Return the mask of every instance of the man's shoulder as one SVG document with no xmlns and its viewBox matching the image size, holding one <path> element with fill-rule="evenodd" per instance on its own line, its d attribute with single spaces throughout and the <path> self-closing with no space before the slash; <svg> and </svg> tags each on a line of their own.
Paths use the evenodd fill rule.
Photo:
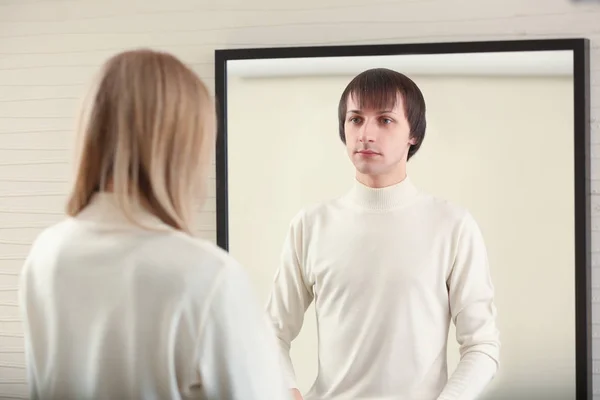
<svg viewBox="0 0 600 400">
<path fill-rule="evenodd" d="M 292 225 L 301 225 L 313 222 L 316 220 L 333 213 L 343 210 L 342 196 L 313 202 L 303 205 L 294 215 L 291 221 Z"/>
<path fill-rule="evenodd" d="M 456 201 L 440 196 L 429 194 L 422 195 L 422 200 L 420 204 L 426 208 L 427 213 L 449 223 L 457 225 L 462 225 L 465 221 L 474 219 L 468 207 Z"/>
</svg>

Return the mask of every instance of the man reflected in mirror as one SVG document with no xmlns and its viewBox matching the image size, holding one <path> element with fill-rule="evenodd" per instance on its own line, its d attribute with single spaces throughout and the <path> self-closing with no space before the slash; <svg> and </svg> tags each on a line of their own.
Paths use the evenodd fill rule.
<svg viewBox="0 0 600 400">
<path fill-rule="evenodd" d="M 305 400 L 395 399 L 410 400 L 472 400 L 478 398 L 495 375 L 498 367 L 500 347 L 493 287 L 484 240 L 478 225 L 468 210 L 420 190 L 407 174 L 407 163 L 418 151 L 424 140 L 426 128 L 426 108 L 422 92 L 409 77 L 391 70 L 378 68 L 362 72 L 351 81 L 341 95 L 338 112 L 340 137 L 355 168 L 355 184 L 341 197 L 303 208 L 291 221 L 267 306 L 267 311 L 279 344 L 289 386 L 297 399 L 301 399 L 290 354 L 292 342 L 301 330 L 307 308 L 314 301 L 318 330 L 318 374 L 314 383 L 304 396 Z M 450 323 L 454 323 L 460 351 L 460 360 L 455 371 L 447 376 L 447 343 Z"/>
</svg>

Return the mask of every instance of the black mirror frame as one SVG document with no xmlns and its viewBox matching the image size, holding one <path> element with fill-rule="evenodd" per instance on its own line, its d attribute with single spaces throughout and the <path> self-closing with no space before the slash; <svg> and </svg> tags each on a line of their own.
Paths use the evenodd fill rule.
<svg viewBox="0 0 600 400">
<path fill-rule="evenodd" d="M 228 250 L 228 211 L 227 130 L 227 61 L 232 60 L 250 59 L 369 56 L 417 54 L 430 54 L 537 51 L 573 50 L 574 102 L 574 197 L 575 213 L 574 217 L 576 321 L 576 400 L 592 400 L 593 392 L 592 358 L 591 275 L 591 222 L 590 179 L 590 105 L 589 40 L 584 38 L 549 39 L 432 43 L 386 44 L 335 46 L 226 49 L 215 50 L 215 95 L 217 103 L 218 125 L 218 135 L 216 145 L 216 240 L 219 247 Z"/>
</svg>

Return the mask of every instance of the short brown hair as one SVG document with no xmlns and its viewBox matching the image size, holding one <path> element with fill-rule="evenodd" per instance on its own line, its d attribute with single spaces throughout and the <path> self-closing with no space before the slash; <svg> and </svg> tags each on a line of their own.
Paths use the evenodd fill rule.
<svg viewBox="0 0 600 400">
<path fill-rule="evenodd" d="M 424 138 L 426 129 L 426 108 L 424 98 L 421 91 L 415 83 L 404 74 L 385 68 L 373 68 L 365 71 L 356 76 L 347 86 L 341 96 L 338 108 L 339 128 L 340 139 L 345 143 L 345 121 L 347 109 L 347 103 L 349 96 L 356 100 L 360 108 L 380 109 L 393 108 L 396 104 L 399 93 L 403 97 L 404 109 L 410 128 L 410 136 L 415 139 L 415 144 L 410 147 L 408 154 L 408 160 L 418 151 Z"/>
<path fill-rule="evenodd" d="M 101 70 L 97 84 L 90 92 L 89 104 L 84 105 L 78 136 L 76 175 L 67 206 L 67 214 L 74 217 L 87 206 L 95 192 L 113 191 L 124 214 L 134 222 L 132 209 L 142 204 L 169 226 L 187 233 L 192 233 L 192 218 L 198 204 L 203 200 L 215 137 L 216 118 L 213 101 L 206 86 L 190 68 L 173 55 L 148 49 L 137 49 L 119 53 L 108 59 Z"/>
</svg>

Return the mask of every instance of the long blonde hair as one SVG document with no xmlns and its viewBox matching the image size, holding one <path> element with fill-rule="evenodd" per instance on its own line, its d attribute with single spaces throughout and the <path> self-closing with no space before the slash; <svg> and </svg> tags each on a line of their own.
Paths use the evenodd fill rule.
<svg viewBox="0 0 600 400">
<path fill-rule="evenodd" d="M 104 63 L 96 88 L 92 90 L 91 102 L 82 112 L 77 155 L 75 180 L 67 205 L 67 213 L 74 217 L 87 206 L 95 193 L 108 190 L 114 193 L 120 206 L 127 217 L 136 223 L 132 210 L 141 204 L 165 223 L 176 229 L 192 233 L 194 207 L 203 200 L 215 137 L 216 124 L 214 104 L 206 87 L 197 75 L 172 54 L 145 49 L 121 52 Z"/>
</svg>

